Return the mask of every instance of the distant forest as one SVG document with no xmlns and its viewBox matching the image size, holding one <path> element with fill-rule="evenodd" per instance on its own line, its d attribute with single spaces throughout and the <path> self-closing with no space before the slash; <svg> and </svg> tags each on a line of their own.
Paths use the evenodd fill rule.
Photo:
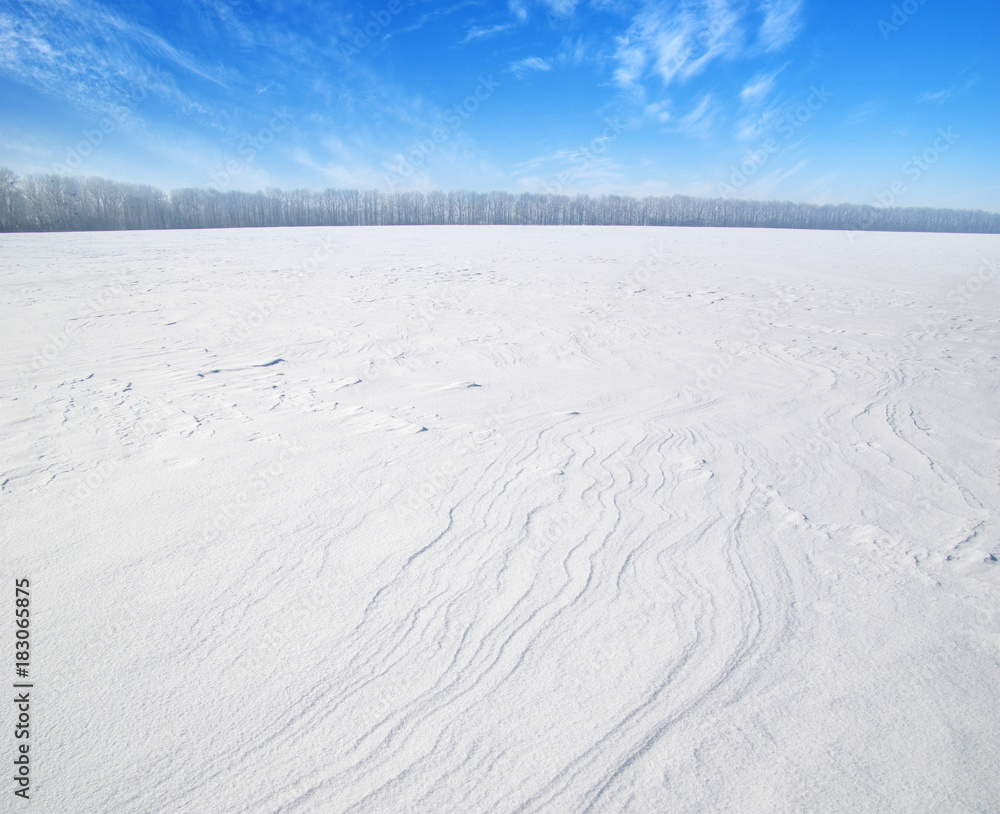
<svg viewBox="0 0 1000 814">
<path fill-rule="evenodd" d="M 328 189 L 324 191 L 267 189 L 253 193 L 190 188 L 174 189 L 169 195 L 154 187 L 99 178 L 41 174 L 19 177 L 8 168 L 0 168 L 0 232 L 31 232 L 301 226 L 414 225 L 606 225 L 736 227 L 933 232 L 1000 233 L 1000 214 L 976 210 L 885 207 L 855 204 L 818 205 L 722 198 L 706 199 L 678 195 L 640 198 L 612 195 L 599 196 L 492 192 L 383 192 L 376 190 Z"/>
</svg>

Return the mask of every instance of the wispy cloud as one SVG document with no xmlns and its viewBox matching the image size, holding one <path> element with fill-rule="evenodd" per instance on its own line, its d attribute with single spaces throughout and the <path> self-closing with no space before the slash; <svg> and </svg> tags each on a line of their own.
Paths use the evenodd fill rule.
<svg viewBox="0 0 1000 814">
<path fill-rule="evenodd" d="M 978 77 L 974 76 L 967 79 L 964 83 L 953 85 L 945 89 L 938 91 L 928 91 L 922 94 L 917 101 L 920 103 L 931 103 L 942 104 L 955 97 L 962 95 L 971 89 L 977 83 Z"/>
<path fill-rule="evenodd" d="M 880 100 L 872 100 L 860 106 L 847 115 L 844 122 L 849 126 L 857 126 L 864 123 L 882 111 L 886 105 Z"/>
<path fill-rule="evenodd" d="M 614 73 L 615 81 L 620 85 L 627 88 L 632 88 L 637 85 L 643 76 L 649 60 L 649 54 L 645 47 L 626 35 L 617 39 L 617 47 L 616 57 L 618 61 L 618 66 Z"/>
<path fill-rule="evenodd" d="M 400 27 L 394 27 L 385 34 L 384 38 L 388 39 L 398 34 L 412 33 L 423 28 L 428 24 L 438 19 L 452 14 L 466 7 L 480 5 L 474 0 L 461 0 L 463 1 L 447 6 L 439 6 L 430 11 L 424 13 L 414 22 L 408 25 Z"/>
<path fill-rule="evenodd" d="M 781 94 L 775 95 L 776 79 L 788 63 L 773 71 L 760 73 L 746 83 L 740 91 L 741 108 L 744 114 L 740 120 L 736 132 L 736 137 L 742 141 L 759 139 L 772 130 L 781 117 L 782 113 Z"/>
<path fill-rule="evenodd" d="M 470 28 L 465 37 L 460 43 L 464 44 L 478 40 L 485 39 L 515 28 L 515 25 L 511 23 L 506 23 L 485 27 L 474 27 Z"/>
<path fill-rule="evenodd" d="M 833 184 L 840 173 L 833 171 L 825 174 L 817 178 L 803 188 L 806 202 L 819 205 L 825 204 L 831 202 L 833 195 Z"/>
<path fill-rule="evenodd" d="M 669 101 L 660 101 L 662 102 L 651 103 L 645 106 L 643 112 L 645 117 L 661 123 L 667 123 L 671 118 L 671 114 L 669 109 L 670 105 Z"/>
<path fill-rule="evenodd" d="M 532 159 L 514 167 L 514 174 L 519 176 L 518 185 L 523 191 L 542 191 L 566 194 L 576 191 L 598 192 L 602 187 L 620 182 L 622 177 L 622 166 L 609 156 L 596 154 L 588 149 L 562 149 L 550 154 Z"/>
<path fill-rule="evenodd" d="M 790 192 L 784 184 L 787 180 L 801 172 L 808 164 L 808 160 L 802 159 L 795 164 L 791 169 L 785 170 L 779 167 L 762 175 L 743 189 L 743 197 L 755 198 L 764 200 L 774 198 L 783 195 L 790 197 L 802 197 L 801 191 Z"/>
<path fill-rule="evenodd" d="M 192 74 L 215 84 L 224 89 L 228 89 L 226 84 L 220 76 L 218 70 L 211 70 L 198 64 L 196 59 L 176 48 L 163 38 L 132 23 L 118 18 L 112 17 L 108 19 L 109 25 L 118 30 L 125 36 L 137 42 L 144 43 L 150 51 L 159 55 L 175 65 L 184 69 Z"/>
<path fill-rule="evenodd" d="M 564 64 L 568 63 L 578 65 L 583 63 L 587 54 L 587 49 L 582 37 L 578 37 L 574 40 L 568 38 L 564 38 L 559 49 L 558 58 L 560 62 Z"/>
<path fill-rule="evenodd" d="M 665 86 L 676 80 L 687 80 L 703 71 L 713 60 L 737 55 L 742 49 L 743 37 L 739 11 L 726 0 L 686 0 L 678 6 L 647 5 L 635 18 L 625 34 L 617 38 L 615 57 L 619 65 L 613 77 L 620 86 L 635 90 L 646 73 L 656 74 Z"/>
<path fill-rule="evenodd" d="M 3 17 L 0 27 L 3 31 L 0 47 L 0 68 L 27 84 L 85 110 L 103 114 L 123 103 L 129 92 L 138 88 L 158 95 L 183 111 L 204 111 L 204 107 L 159 65 L 175 67 L 222 88 L 227 87 L 227 74 L 218 68 L 208 66 L 160 36 L 129 20 L 83 0 L 73 3 L 51 4 L 39 3 L 31 14 Z"/>
<path fill-rule="evenodd" d="M 516 77 L 521 78 L 527 73 L 538 71 L 547 71 L 551 70 L 551 64 L 547 61 L 539 57 L 528 57 L 509 64 L 509 69 Z"/>
<path fill-rule="evenodd" d="M 802 26 L 800 11 L 801 5 L 801 0 L 763 0 L 760 4 L 760 10 L 764 17 L 759 34 L 759 42 L 766 52 L 780 50 L 792 41 L 798 34 Z"/>
<path fill-rule="evenodd" d="M 307 169 L 327 186 L 338 188 L 371 188 L 384 186 L 384 173 L 374 170 L 365 158 L 355 155 L 338 142 L 335 144 L 324 144 L 336 155 L 335 160 L 322 163 L 314 158 L 309 152 L 302 148 L 293 149 L 290 157 L 297 164 Z"/>
<path fill-rule="evenodd" d="M 579 0 L 543 0 L 545 6 L 547 6 L 551 14 L 560 17 L 569 17 L 574 14 Z"/>
<path fill-rule="evenodd" d="M 33 139 L 10 139 L 0 134 L 0 147 L 7 150 L 12 150 L 40 158 L 49 158 L 53 153 L 48 149 L 35 143 L 29 143 L 36 140 Z"/>
<path fill-rule="evenodd" d="M 949 88 L 944 90 L 933 92 L 929 91 L 924 93 L 919 97 L 918 102 L 923 103 L 935 103 L 942 104 L 954 95 L 954 88 Z"/>
<path fill-rule="evenodd" d="M 783 117 L 780 106 L 772 106 L 740 119 L 736 132 L 736 136 L 740 141 L 757 140 L 769 134 Z"/>
<path fill-rule="evenodd" d="M 758 74 L 745 84 L 740 94 L 741 100 L 746 104 L 756 104 L 760 102 L 773 90 L 777 76 L 783 69 L 783 67 L 769 73 L 762 73 Z"/>
<path fill-rule="evenodd" d="M 677 131 L 700 137 L 706 137 L 710 133 L 717 110 L 713 105 L 713 97 L 711 93 L 706 93 L 694 109 L 677 122 Z"/>
</svg>

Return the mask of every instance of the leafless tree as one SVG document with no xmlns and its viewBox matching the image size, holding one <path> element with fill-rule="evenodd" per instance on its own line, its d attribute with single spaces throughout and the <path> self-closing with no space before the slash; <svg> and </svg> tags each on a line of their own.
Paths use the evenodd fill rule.
<svg viewBox="0 0 1000 814">
<path fill-rule="evenodd" d="M 85 178 L 41 174 L 19 177 L 7 168 L 0 168 L 0 231 L 45 231 L 338 225 L 501 224 L 552 225 L 714 226 L 862 230 L 1000 233 L 1000 214 L 981 211 L 916 208 L 888 208 L 847 204 L 822 206 L 785 202 L 679 196 L 638 198 L 614 195 L 599 196 L 467 191 L 433 192 L 328 189 L 324 191 L 268 189 L 254 193 L 183 188 L 166 195 L 152 186 L 123 183 L 95 177 Z"/>
</svg>

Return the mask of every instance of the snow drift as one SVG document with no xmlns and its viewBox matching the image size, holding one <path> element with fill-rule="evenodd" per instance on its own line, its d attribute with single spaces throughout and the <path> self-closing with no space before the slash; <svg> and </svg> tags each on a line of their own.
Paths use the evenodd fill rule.
<svg viewBox="0 0 1000 814">
<path fill-rule="evenodd" d="M 1000 808 L 1000 578 L 997 512 L 1000 507 L 1000 307 L 996 236 L 630 228 L 384 227 L 0 236 L 4 451 L 0 496 L 4 585 L 26 576 L 32 581 L 32 800 L 19 809 L 43 812 L 762 811 L 985 811 Z"/>
</svg>

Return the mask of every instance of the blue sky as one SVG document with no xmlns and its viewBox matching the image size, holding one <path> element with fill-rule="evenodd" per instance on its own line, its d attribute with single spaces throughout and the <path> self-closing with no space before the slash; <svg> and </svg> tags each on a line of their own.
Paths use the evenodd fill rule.
<svg viewBox="0 0 1000 814">
<path fill-rule="evenodd" d="M 507 2 L 392 0 L 374 3 L 235 0 L 175 0 L 172 4 L 88 0 L 0 1 L 0 163 L 19 172 L 70 172 L 153 184 L 231 189 L 356 187 L 694 195 L 1000 210 L 1000 5 L 994 0 L 892 0 L 869 2 L 802 0 L 684 0 L 652 3 L 621 0 L 511 0 Z"/>
</svg>

